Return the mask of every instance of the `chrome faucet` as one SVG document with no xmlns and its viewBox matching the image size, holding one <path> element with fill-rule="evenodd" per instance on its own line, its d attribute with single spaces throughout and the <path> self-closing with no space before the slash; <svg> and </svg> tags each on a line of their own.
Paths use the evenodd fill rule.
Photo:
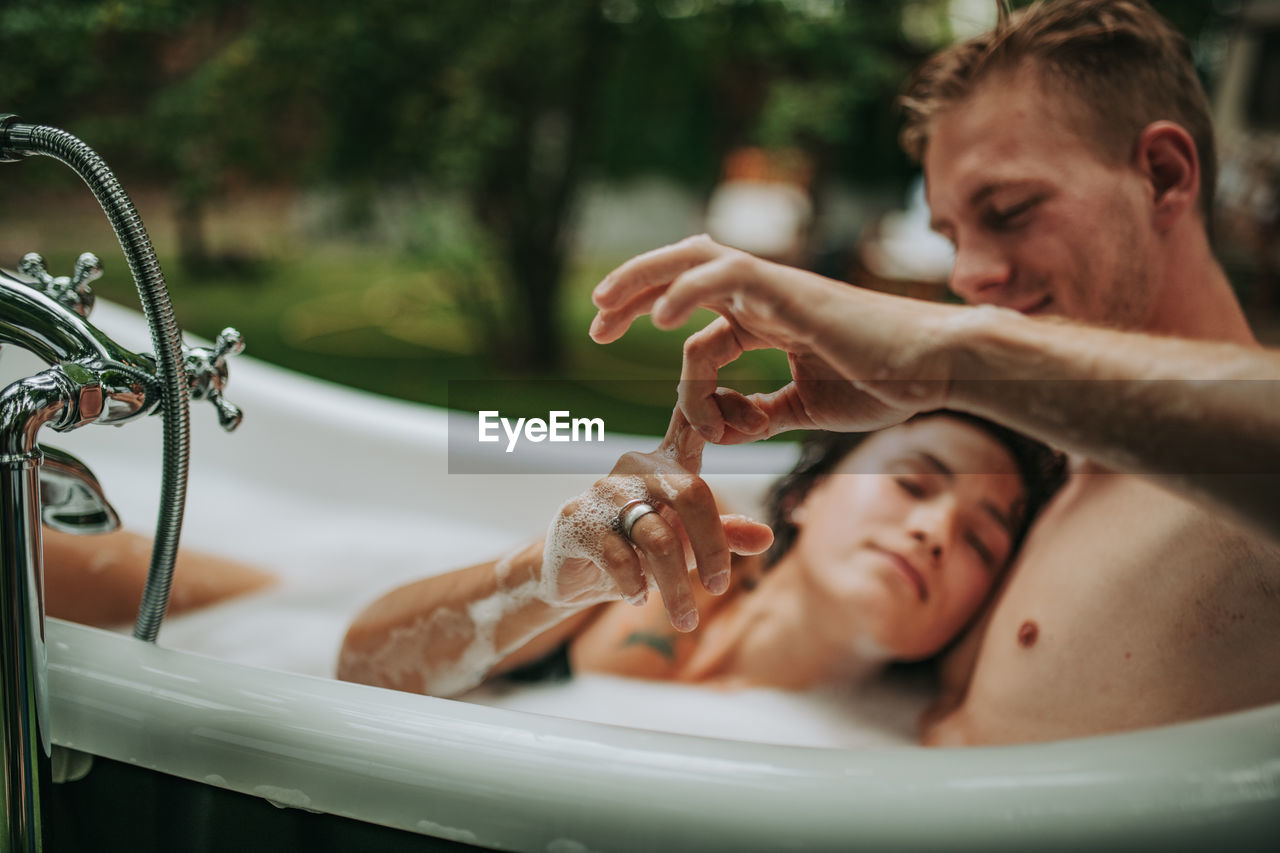
<svg viewBox="0 0 1280 853">
<path fill-rule="evenodd" d="M 212 348 L 188 347 L 182 342 L 155 254 L 135 209 L 106 164 L 86 144 L 57 128 L 19 123 L 14 115 L 0 114 L 0 163 L 37 155 L 52 156 L 74 169 L 95 194 L 111 222 L 136 283 L 151 330 L 155 355 L 135 353 L 121 346 L 88 322 L 94 300 L 89 284 L 101 274 L 101 264 L 93 254 L 81 255 L 71 276 L 51 276 L 39 255 L 26 254 L 15 272 L 0 269 L 0 343 L 27 349 L 50 367 L 0 390 L 0 676 L 4 771 L 4 825 L 0 830 L 0 851 L 37 851 L 45 844 L 41 805 L 51 778 L 45 647 L 41 523 L 78 532 L 113 529 L 119 522 L 90 470 L 69 454 L 37 444 L 37 435 L 44 425 L 63 432 L 91 424 L 122 425 L 154 413 L 165 418 L 161 502 L 151 566 L 134 635 L 153 642 L 165 611 L 184 507 L 189 446 L 188 399 L 208 399 L 216 408 L 221 426 L 230 431 L 240 424 L 241 411 L 221 397 L 227 378 L 227 358 L 244 349 L 239 333 L 225 328 Z"/>
</svg>

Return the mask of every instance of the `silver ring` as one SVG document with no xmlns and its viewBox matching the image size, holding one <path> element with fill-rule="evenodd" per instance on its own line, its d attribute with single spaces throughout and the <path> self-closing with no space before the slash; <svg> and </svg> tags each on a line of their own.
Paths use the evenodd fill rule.
<svg viewBox="0 0 1280 853">
<path fill-rule="evenodd" d="M 619 510 L 616 522 L 619 532 L 631 542 L 631 533 L 634 526 L 639 519 L 648 514 L 658 512 L 654 507 L 642 499 L 635 499 L 622 506 Z"/>
</svg>

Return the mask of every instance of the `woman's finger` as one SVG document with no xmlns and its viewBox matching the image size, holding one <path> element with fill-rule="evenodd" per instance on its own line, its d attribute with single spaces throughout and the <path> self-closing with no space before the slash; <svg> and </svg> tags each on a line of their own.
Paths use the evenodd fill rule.
<svg viewBox="0 0 1280 853">
<path fill-rule="evenodd" d="M 702 585 L 710 592 L 717 595 L 725 591 L 729 586 L 730 551 L 713 493 L 702 478 L 690 475 L 654 474 L 650 490 L 662 496 L 664 517 L 688 544 Z"/>
<path fill-rule="evenodd" d="M 696 475 L 701 472 L 702 454 L 706 444 L 705 438 L 693 428 L 681 410 L 677 407 L 673 410 L 667 431 L 658 447 L 657 452 L 668 459 L 685 472 Z"/>
<path fill-rule="evenodd" d="M 660 592 L 671 624 L 678 632 L 694 631 L 698 623 L 698 615 L 684 555 L 684 547 L 679 536 L 658 512 L 643 515 L 632 526 L 630 540 L 641 553 Z"/>
<path fill-rule="evenodd" d="M 641 567 L 640 559 L 632 545 L 619 533 L 611 531 L 603 535 L 600 544 L 600 554 L 597 562 L 599 566 L 611 579 L 624 599 L 635 605 L 643 604 L 647 599 L 648 586 Z"/>
<path fill-rule="evenodd" d="M 726 514 L 720 517 L 728 544 L 733 553 L 744 555 L 751 555 L 763 553 L 772 545 L 774 537 L 773 531 L 768 525 L 741 514 Z"/>
</svg>

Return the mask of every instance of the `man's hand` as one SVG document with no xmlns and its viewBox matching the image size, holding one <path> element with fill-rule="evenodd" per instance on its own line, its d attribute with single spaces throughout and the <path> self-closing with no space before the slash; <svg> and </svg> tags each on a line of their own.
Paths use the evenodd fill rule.
<svg viewBox="0 0 1280 853">
<path fill-rule="evenodd" d="M 708 307 L 721 316 L 686 340 L 678 408 L 705 438 L 724 444 L 748 441 L 796 428 L 871 431 L 945 404 L 951 368 L 940 355 L 948 319 L 967 309 L 873 293 L 800 270 L 765 261 L 718 244 L 703 235 L 638 256 L 611 272 L 592 293 L 599 311 L 589 331 L 596 342 L 608 343 L 622 336 L 637 317 L 649 312 L 658 328 L 677 328 L 699 307 Z M 774 348 L 788 352 L 793 381 L 773 393 L 746 396 L 717 386 L 717 371 L 747 350 Z"/>
</svg>

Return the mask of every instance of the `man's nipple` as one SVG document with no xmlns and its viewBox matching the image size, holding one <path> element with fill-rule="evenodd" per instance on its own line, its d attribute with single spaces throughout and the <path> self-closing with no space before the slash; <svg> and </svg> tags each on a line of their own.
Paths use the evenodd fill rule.
<svg viewBox="0 0 1280 853">
<path fill-rule="evenodd" d="M 1033 620 L 1026 620 L 1020 626 L 1017 633 L 1017 641 L 1020 646 L 1024 648 L 1029 648 L 1035 644 L 1038 638 L 1039 629 L 1037 623 Z"/>
</svg>

